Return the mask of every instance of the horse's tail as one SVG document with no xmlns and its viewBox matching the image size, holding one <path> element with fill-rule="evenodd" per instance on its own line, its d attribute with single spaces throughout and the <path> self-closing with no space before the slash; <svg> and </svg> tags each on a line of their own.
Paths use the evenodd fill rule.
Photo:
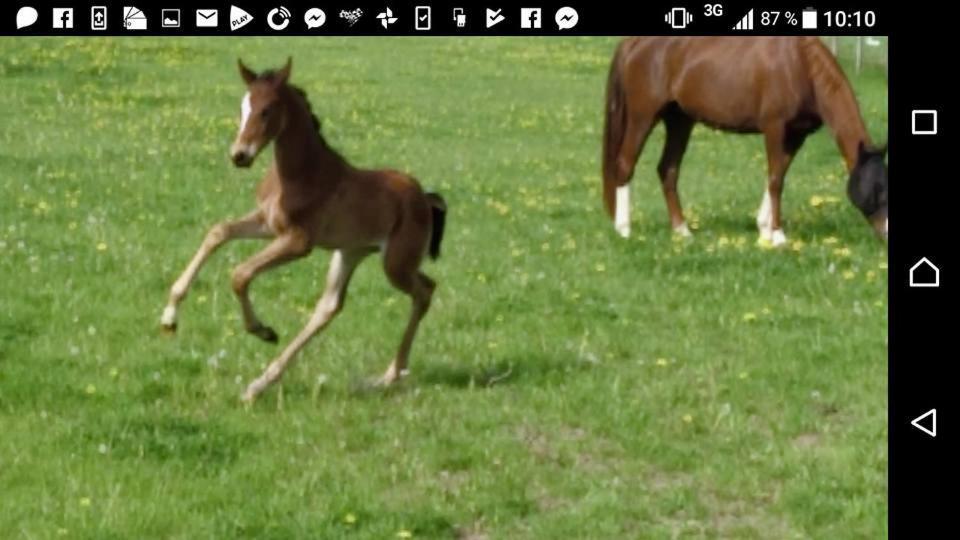
<svg viewBox="0 0 960 540">
<path fill-rule="evenodd" d="M 447 206 L 445 201 L 438 193 L 427 193 L 426 197 L 431 207 L 432 225 L 429 248 L 429 254 L 432 259 L 437 259 L 440 254 L 440 248 L 444 231 Z"/>
<path fill-rule="evenodd" d="M 623 41 L 617 48 L 610 65 L 607 83 L 603 146 L 603 198 L 607 212 L 613 218 L 615 211 L 615 194 L 620 182 L 618 171 L 618 157 L 624 138 L 627 115 L 626 106 L 626 98 L 622 83 L 622 56 L 627 42 Z"/>
</svg>

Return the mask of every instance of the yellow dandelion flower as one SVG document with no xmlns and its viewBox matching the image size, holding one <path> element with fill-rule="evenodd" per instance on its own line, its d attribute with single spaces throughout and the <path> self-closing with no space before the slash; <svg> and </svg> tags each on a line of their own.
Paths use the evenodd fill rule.
<svg viewBox="0 0 960 540">
<path fill-rule="evenodd" d="M 731 243 L 729 238 L 725 236 L 721 236 L 718 241 L 717 244 L 718 247 L 724 247 L 730 244 Z"/>
<path fill-rule="evenodd" d="M 799 240 L 794 240 L 796 241 L 792 241 L 790 246 L 791 250 L 795 252 L 799 252 L 805 247 L 805 243 L 803 241 Z"/>
<path fill-rule="evenodd" d="M 405 529 L 401 529 L 403 530 L 398 531 L 396 535 L 399 538 L 411 538 L 413 537 L 413 533 Z"/>
<path fill-rule="evenodd" d="M 818 195 L 814 195 L 810 198 L 809 202 L 812 207 L 817 208 L 823 205 L 824 201 L 824 198 Z"/>
<path fill-rule="evenodd" d="M 752 312 L 748 312 L 743 315 L 743 321 L 746 322 L 751 322 L 756 320 L 757 319 L 757 315 Z"/>
<path fill-rule="evenodd" d="M 684 414 L 682 418 L 683 422 L 686 423 L 692 423 L 693 419 L 692 415 L 688 414 Z"/>
<path fill-rule="evenodd" d="M 873 270 L 868 270 L 865 275 L 867 280 L 869 281 L 873 281 L 876 277 L 876 272 Z"/>
<path fill-rule="evenodd" d="M 887 262 L 883 261 L 878 264 L 878 268 L 881 270 L 886 270 L 888 269 L 888 265 Z"/>
<path fill-rule="evenodd" d="M 835 237 L 831 236 L 830 237 L 824 238 L 822 242 L 825 245 L 831 245 L 839 243 L 839 239 Z"/>
<path fill-rule="evenodd" d="M 201 304 L 205 303 L 207 300 L 207 296 L 205 295 L 199 295 L 197 298 L 197 302 Z"/>
<path fill-rule="evenodd" d="M 850 257 L 852 251 L 847 247 L 842 247 L 833 250 L 833 253 L 835 256 L 843 258 Z"/>
<path fill-rule="evenodd" d="M 523 251 L 517 248 L 513 248 L 515 249 L 512 249 L 511 254 L 513 257 L 520 257 L 523 253 Z"/>
<path fill-rule="evenodd" d="M 90 395 L 96 393 L 96 387 L 92 384 L 88 384 L 85 388 L 85 392 Z"/>
<path fill-rule="evenodd" d="M 101 242 L 97 244 L 96 249 L 101 252 L 107 250 L 107 244 L 103 242 Z"/>
<path fill-rule="evenodd" d="M 759 248 L 766 250 L 773 249 L 773 245 L 772 240 L 764 237 L 759 237 L 756 243 Z"/>
<path fill-rule="evenodd" d="M 605 272 L 606 268 L 604 264 L 602 263 L 597 263 L 595 267 L 596 271 L 599 272 Z"/>
<path fill-rule="evenodd" d="M 357 517 L 352 513 L 347 513 L 343 518 L 343 522 L 349 525 L 355 524 L 357 520 Z"/>
<path fill-rule="evenodd" d="M 848 271 L 844 271 L 842 275 L 843 279 L 847 280 L 851 280 L 855 278 L 856 274 L 855 272 L 851 270 L 846 270 Z"/>
<path fill-rule="evenodd" d="M 656 365 L 662 367 L 664 367 L 668 365 L 668 361 L 664 358 L 658 358 L 656 361 Z"/>
<path fill-rule="evenodd" d="M 79 502 L 80 506 L 85 507 L 89 507 L 91 504 L 91 499 L 88 497 L 84 497 L 79 500 Z"/>
</svg>

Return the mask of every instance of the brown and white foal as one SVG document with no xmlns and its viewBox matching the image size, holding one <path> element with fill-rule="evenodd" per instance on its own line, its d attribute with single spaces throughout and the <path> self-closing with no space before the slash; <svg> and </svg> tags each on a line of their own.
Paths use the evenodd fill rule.
<svg viewBox="0 0 960 540">
<path fill-rule="evenodd" d="M 248 295 L 250 283 L 259 273 L 308 255 L 315 246 L 333 251 L 324 292 L 307 324 L 257 380 L 250 383 L 242 397 L 249 402 L 280 377 L 292 359 L 342 309 L 350 277 L 363 258 L 377 251 L 382 252 L 384 271 L 392 284 L 412 298 L 412 312 L 396 356 L 380 380 L 383 385 L 393 383 L 406 373 L 410 349 L 420 321 L 428 309 L 436 283 L 418 269 L 426 253 L 437 258 L 443 231 L 446 206 L 441 196 L 424 192 L 414 178 L 394 170 L 364 170 L 355 168 L 325 143 L 304 92 L 288 83 L 292 66 L 290 59 L 282 69 L 257 75 L 238 61 L 240 73 L 248 90 L 242 101 L 240 129 L 230 151 L 234 165 L 248 168 L 263 148 L 274 141 L 274 160 L 257 191 L 257 209 L 240 219 L 221 222 L 211 228 L 195 256 L 173 286 L 161 322 L 165 330 L 176 330 L 177 308 L 205 260 L 226 241 L 241 238 L 272 239 L 264 249 L 234 269 L 231 285 L 240 302 L 246 330 L 267 342 L 277 342 L 277 334 L 257 318 Z"/>
</svg>

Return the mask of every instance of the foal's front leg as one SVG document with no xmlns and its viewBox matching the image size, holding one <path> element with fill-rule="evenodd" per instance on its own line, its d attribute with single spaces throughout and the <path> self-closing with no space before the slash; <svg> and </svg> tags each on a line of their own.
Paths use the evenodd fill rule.
<svg viewBox="0 0 960 540">
<path fill-rule="evenodd" d="M 256 316 L 248 294 L 249 283 L 259 274 L 264 271 L 307 255 L 312 250 L 307 236 L 298 231 L 289 231 L 276 238 L 264 249 L 236 267 L 232 276 L 232 287 L 240 302 L 246 330 L 268 342 L 275 343 L 279 340 L 276 332 L 271 328 L 263 324 Z"/>
<path fill-rule="evenodd" d="M 177 307 L 183 299 L 204 262 L 222 245 L 231 240 L 243 238 L 267 238 L 273 235 L 264 224 L 259 211 L 255 211 L 239 219 L 220 222 L 212 227 L 207 234 L 199 249 L 182 274 L 172 286 L 169 295 L 168 303 L 163 312 L 160 322 L 165 330 L 172 331 L 176 330 Z"/>
<path fill-rule="evenodd" d="M 242 398 L 246 402 L 251 402 L 263 391 L 281 377 L 286 368 L 300 350 L 335 317 L 342 308 L 345 299 L 347 287 L 354 270 L 365 257 L 369 254 L 369 250 L 352 251 L 335 251 L 332 256 L 326 280 L 325 290 L 307 324 L 276 359 L 268 367 L 261 376 L 250 383 Z"/>
</svg>

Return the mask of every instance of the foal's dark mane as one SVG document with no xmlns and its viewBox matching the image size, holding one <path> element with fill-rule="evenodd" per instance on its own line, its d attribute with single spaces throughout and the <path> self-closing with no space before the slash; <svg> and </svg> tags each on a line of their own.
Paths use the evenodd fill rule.
<svg viewBox="0 0 960 540">
<path fill-rule="evenodd" d="M 311 118 L 312 122 L 319 135 L 321 128 L 321 122 L 314 112 L 305 91 L 299 87 L 289 83 L 285 85 L 295 92 L 302 99 Z M 267 70 L 257 78 L 269 81 L 273 81 L 276 76 L 276 70 Z M 322 135 L 320 140 L 323 140 Z"/>
</svg>

